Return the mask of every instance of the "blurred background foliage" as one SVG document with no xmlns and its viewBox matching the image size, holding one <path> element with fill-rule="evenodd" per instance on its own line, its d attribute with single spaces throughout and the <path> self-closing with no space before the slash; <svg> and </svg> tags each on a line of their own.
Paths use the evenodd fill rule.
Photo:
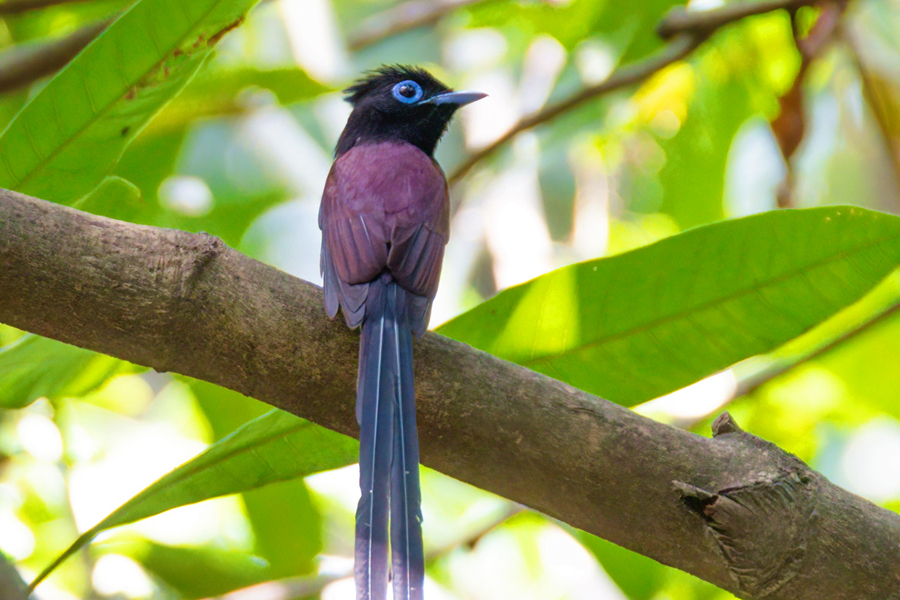
<svg viewBox="0 0 900 600">
<path fill-rule="evenodd" d="M 110 111 L 77 107 L 84 92 L 49 76 L 132 3 L 120 0 L 45 3 L 5 0 L 0 1 L 0 130 L 31 100 L 37 99 L 0 138 L 0 183 L 97 214 L 144 224 L 213 233 L 243 252 L 310 281 L 319 282 L 317 208 L 332 149 L 349 111 L 338 92 L 360 71 L 386 63 L 420 63 L 454 86 L 488 91 L 490 99 L 463 110 L 437 153 L 454 186 L 453 230 L 431 326 L 451 320 L 501 291 L 566 265 L 637 249 L 699 225 L 782 208 L 851 204 L 896 214 L 900 209 L 900 5 L 896 0 L 855 0 L 749 16 L 719 28 L 686 58 L 523 131 L 460 177 L 457 168 L 523 120 L 600 82 L 625 65 L 642 65 L 668 47 L 654 30 L 676 1 L 548 0 L 275 0 L 198 0 L 210 13 L 193 17 L 165 0 L 143 0 L 97 40 L 95 47 L 151 61 L 164 94 L 99 51 L 83 75 L 89 104 L 107 93 Z M 353 442 L 270 412 L 265 405 L 213 385 L 142 368 L 0 325 L 0 553 L 0 573 L 12 565 L 29 582 L 75 540 L 161 476 L 210 447 L 200 458 L 213 466 L 190 491 L 163 479 L 114 523 L 131 521 L 205 496 L 242 491 L 111 529 L 60 566 L 35 593 L 40 599 L 354 598 L 351 574 L 353 517 L 358 491 L 354 466 L 303 476 L 352 462 Z M 894 317 L 900 286 L 894 274 L 860 302 L 777 350 L 800 331 L 788 331 L 754 356 L 678 392 L 655 399 L 639 386 L 597 389 L 649 416 L 707 435 L 710 419 L 726 404 L 743 427 L 795 453 L 837 483 L 893 510 L 900 508 L 900 320 Z M 711 585 L 427 469 L 423 473 L 428 598 L 719 600 L 733 597 Z M 746 234 L 794 265 L 870 232 L 842 228 L 830 237 L 770 220 Z M 442 329 L 465 338 L 464 324 L 485 336 L 484 346 L 526 364 L 536 347 L 528 336 L 494 339 L 476 310 Z M 746 263 L 715 244 L 694 254 L 710 281 L 739 277 Z M 888 272 L 874 271 L 820 315 L 809 298 L 796 306 L 803 331 L 847 304 Z M 128 31 L 169 34 L 180 53 L 134 45 Z M 688 14 L 724 10 L 738 2 L 693 0 Z M 234 450 L 268 443 L 287 463 L 265 464 L 267 454 Z M 657 365 L 636 363 L 634 381 L 660 376 Z M 528 286 L 494 301 L 512 312 Z M 625 297 L 619 305 L 652 306 L 647 299 Z M 705 363 L 694 379 L 728 366 Z M 670 280 L 691 284 L 696 274 L 684 271 Z M 673 390 L 674 376 L 653 390 Z M 44 157 L 60 148 L 56 166 Z M 813 289 L 829 281 L 810 275 Z M 33 170 L 36 183 L 18 185 Z"/>
</svg>

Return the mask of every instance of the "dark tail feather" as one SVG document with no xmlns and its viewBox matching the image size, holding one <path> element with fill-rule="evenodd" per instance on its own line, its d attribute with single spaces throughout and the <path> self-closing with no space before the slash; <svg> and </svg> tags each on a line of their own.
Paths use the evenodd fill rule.
<svg viewBox="0 0 900 600">
<path fill-rule="evenodd" d="M 360 426 L 360 485 L 361 495 L 356 516 L 355 575 L 358 600 L 384 600 L 387 592 L 388 564 L 388 525 L 390 466 L 392 454 L 395 394 L 396 367 L 391 358 L 393 327 L 391 315 L 387 314 L 385 287 L 380 281 L 371 284 L 366 304 L 366 317 L 362 324 L 357 385 L 357 416 Z"/>
<path fill-rule="evenodd" d="M 370 284 L 366 301 L 366 315 L 362 325 L 357 392 L 357 416 L 360 423 L 360 479 L 361 497 L 357 512 L 355 574 L 358 600 L 383 600 L 386 596 L 388 566 L 387 549 L 388 511 L 390 515 L 394 600 L 421 600 L 424 572 L 418 468 L 418 444 L 415 417 L 412 357 L 412 334 L 409 317 L 410 299 L 408 294 L 386 275 Z"/>
<path fill-rule="evenodd" d="M 421 524 L 418 445 L 413 378 L 413 348 L 412 333 L 409 322 L 409 294 L 394 283 L 388 291 L 389 303 L 398 309 L 393 338 L 396 342 L 392 359 L 399 377 L 397 388 L 394 422 L 394 441 L 391 474 L 391 538 L 393 565 L 392 577 L 395 600 L 423 600 L 424 560 Z"/>
</svg>

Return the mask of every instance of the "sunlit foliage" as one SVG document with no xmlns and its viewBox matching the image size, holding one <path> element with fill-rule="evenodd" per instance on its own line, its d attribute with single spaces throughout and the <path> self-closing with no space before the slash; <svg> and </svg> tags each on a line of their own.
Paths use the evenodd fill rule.
<svg viewBox="0 0 900 600">
<path fill-rule="evenodd" d="M 599 95 L 521 132 L 454 182 L 453 230 L 431 325 L 444 333 L 670 423 L 708 433 L 710 419 L 726 404 L 744 428 L 795 453 L 837 483 L 894 510 L 900 507 L 900 339 L 898 264 L 900 224 L 900 208 L 900 7 L 888 0 L 853 0 L 844 11 L 837 3 L 751 16 L 723 26 L 686 57 L 631 85 Z M 240 251 L 318 283 L 318 199 L 347 110 L 339 90 L 361 71 L 386 62 L 422 64 L 456 87 L 483 90 L 491 97 L 464 111 L 437 152 L 450 178 L 465 161 L 519 123 L 630 66 L 643 64 L 669 47 L 653 30 L 677 2 L 592 0 L 471 0 L 416 2 L 435 10 L 430 18 L 406 28 L 411 6 L 397 0 L 150 0 L 103 0 L 0 13 L 0 75 L 32 50 L 108 19 L 118 19 L 59 75 L 0 85 L 0 185 L 115 219 L 215 234 Z M 0 580 L 10 563 L 29 582 L 82 536 L 73 556 L 59 565 L 37 591 L 44 599 L 107 598 L 352 598 L 352 530 L 356 497 L 355 442 L 216 386 L 144 368 L 0 325 L 0 553 Z M 426 469 L 423 476 L 428 598 L 723 600 L 732 596 L 704 582 Z M 721 10 L 723 1 L 691 1 L 691 10 Z M 811 211 L 758 213 L 803 206 Z"/>
</svg>

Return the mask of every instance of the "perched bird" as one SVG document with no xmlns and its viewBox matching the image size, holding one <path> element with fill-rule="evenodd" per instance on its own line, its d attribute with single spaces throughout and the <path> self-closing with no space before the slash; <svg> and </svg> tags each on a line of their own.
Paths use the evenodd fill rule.
<svg viewBox="0 0 900 600">
<path fill-rule="evenodd" d="M 349 328 L 361 326 L 356 412 L 360 428 L 360 499 L 356 516 L 355 575 L 358 600 L 384 600 L 390 570 L 395 600 L 421 600 L 424 570 L 413 377 L 413 334 L 420 337 L 426 330 L 449 234 L 449 197 L 446 177 L 432 155 L 457 108 L 486 96 L 476 92 L 454 92 L 424 70 L 406 66 L 385 66 L 369 73 L 345 91 L 353 109 L 336 146 L 335 160 L 325 184 L 319 216 L 322 239 L 321 261 L 327 314 L 333 318 L 339 307 Z M 390 529 L 391 569 L 388 562 L 388 533 Z"/>
</svg>

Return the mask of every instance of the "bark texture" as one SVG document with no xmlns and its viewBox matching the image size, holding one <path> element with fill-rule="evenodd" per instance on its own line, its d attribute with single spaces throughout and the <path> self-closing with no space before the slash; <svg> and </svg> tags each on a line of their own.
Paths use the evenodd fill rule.
<svg viewBox="0 0 900 600">
<path fill-rule="evenodd" d="M 539 510 L 630 549 L 693 574 L 747 599 L 836 600 L 862 599 L 900 600 L 900 517 L 840 488 L 775 446 L 741 430 L 726 414 L 716 422 L 713 438 L 706 438 L 646 419 L 624 408 L 433 333 L 416 344 L 416 383 L 422 463 L 447 474 Z M 242 255 L 211 236 L 117 222 L 11 192 L 0 191 L 0 322 L 164 371 L 172 371 L 220 384 L 351 436 L 357 433 L 354 411 L 358 335 L 324 316 L 321 289 Z"/>
</svg>

